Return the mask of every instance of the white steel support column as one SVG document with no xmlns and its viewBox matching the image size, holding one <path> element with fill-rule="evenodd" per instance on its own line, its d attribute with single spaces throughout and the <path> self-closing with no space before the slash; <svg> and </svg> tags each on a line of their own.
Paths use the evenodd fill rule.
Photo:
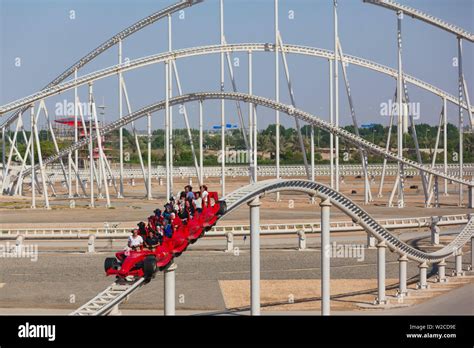
<svg viewBox="0 0 474 348">
<path fill-rule="evenodd" d="M 463 276 L 464 274 L 462 267 L 462 259 L 463 253 L 461 249 L 460 249 L 456 252 L 455 257 L 455 270 L 454 275 L 457 276 Z"/>
<path fill-rule="evenodd" d="M 92 115 L 93 117 L 96 130 L 97 140 L 97 144 L 99 152 L 98 165 L 98 170 L 103 180 L 104 188 L 106 199 L 106 207 L 109 208 L 111 207 L 111 204 L 109 192 L 107 180 L 107 175 L 104 160 L 105 156 L 102 144 L 102 138 L 99 127 L 98 119 L 96 109 L 95 100 L 92 105 L 92 109 L 93 111 Z"/>
<path fill-rule="evenodd" d="M 74 91 L 74 142 L 77 143 L 79 138 L 78 137 L 78 114 L 79 112 L 77 100 L 78 100 L 78 91 L 77 86 L 75 86 Z M 77 148 L 74 152 L 74 163 L 76 168 L 80 167 L 79 166 L 79 152 Z M 75 195 L 79 197 L 79 178 L 76 177 L 75 184 Z M 74 74 L 74 80 L 77 81 L 77 78 L 78 74 L 77 69 L 75 69 Z"/>
<path fill-rule="evenodd" d="M 333 83 L 333 61 L 328 59 L 329 65 L 329 122 L 334 125 L 334 105 L 333 90 L 334 92 Z M 330 186 L 333 190 L 335 187 L 334 178 L 335 180 L 334 171 L 334 137 L 333 133 L 329 133 L 330 141 Z"/>
<path fill-rule="evenodd" d="M 202 181 L 204 182 L 204 173 L 203 166 L 204 158 L 203 160 L 204 155 L 203 142 L 203 101 L 199 99 L 199 141 L 200 161 L 200 166 L 199 164 L 200 172 L 200 176 Z"/>
<path fill-rule="evenodd" d="M 463 167 L 463 141 L 464 143 L 463 134 L 464 123 L 463 116 L 463 108 L 462 103 L 464 102 L 463 89 L 463 78 L 462 55 L 462 39 L 458 36 L 458 80 L 459 110 L 458 108 L 459 116 L 459 176 L 462 180 L 464 174 Z M 459 206 L 463 206 L 463 185 L 459 183 Z"/>
<path fill-rule="evenodd" d="M 248 204 L 250 208 L 250 232 L 251 266 L 251 277 L 250 281 L 251 285 L 251 315 L 260 315 L 260 207 L 261 204 L 258 197 Z"/>
<path fill-rule="evenodd" d="M 443 99 L 443 146 L 444 168 L 444 173 L 446 176 L 448 172 L 447 169 L 448 164 L 447 145 L 448 142 L 447 137 L 447 126 L 448 122 L 447 113 L 447 101 L 445 96 Z M 448 180 L 444 178 L 444 195 L 448 195 Z"/>
<path fill-rule="evenodd" d="M 174 179 L 173 175 L 174 169 L 173 170 L 174 164 L 174 155 L 173 132 L 173 107 L 169 105 L 169 154 L 170 178 L 169 176 L 170 184 L 170 193 L 173 194 L 173 188 L 174 184 L 173 183 Z M 168 14 L 168 51 L 171 52 L 172 50 L 172 21 L 171 16 L 172 15 Z M 173 61 L 170 61 L 168 82 L 169 94 L 169 98 L 173 98 L 173 90 L 172 71 Z"/>
<path fill-rule="evenodd" d="M 93 140 L 92 136 L 93 132 L 92 121 L 90 116 L 89 121 L 89 146 L 90 168 L 90 207 L 93 208 L 95 207 L 94 198 L 94 171 Z M 89 83 L 89 115 L 92 115 L 92 84 Z"/>
<path fill-rule="evenodd" d="M 440 282 L 447 282 L 446 271 L 446 263 L 444 259 L 442 261 L 437 264 L 438 272 L 438 277 L 437 281 Z"/>
<path fill-rule="evenodd" d="M 311 181 L 315 182 L 315 145 L 314 140 L 315 142 L 314 135 L 314 127 L 312 124 L 310 130 L 311 131 L 310 136 L 310 143 L 311 141 L 310 147 L 310 151 L 311 173 Z"/>
<path fill-rule="evenodd" d="M 335 59 L 334 64 L 334 87 L 335 95 L 334 102 L 335 124 L 336 127 L 339 127 L 339 87 L 338 74 L 339 68 L 338 64 L 339 56 L 337 47 L 338 45 L 338 26 L 337 5 L 337 0 L 334 0 L 333 3 L 334 25 L 334 55 Z M 339 192 L 339 138 L 336 134 L 335 139 L 335 190 Z"/>
<path fill-rule="evenodd" d="M 279 28 L 279 13 L 278 0 L 274 0 L 274 19 L 275 41 L 275 99 L 278 103 L 280 99 L 279 76 L 279 46 L 278 42 Z M 280 112 L 277 110 L 275 110 L 275 142 L 276 146 L 275 151 L 276 177 L 278 180 L 280 177 Z M 278 191 L 276 194 L 276 200 L 279 201 L 280 199 L 280 194 Z"/>
<path fill-rule="evenodd" d="M 175 290 L 175 270 L 177 269 L 177 265 L 173 261 L 164 271 L 164 316 L 175 316 L 175 302 L 176 304 L 175 295 L 176 291 Z"/>
<path fill-rule="evenodd" d="M 324 317 L 330 315 L 330 246 L 330 209 L 332 205 L 329 199 L 326 199 L 320 203 L 321 211 L 321 297 L 322 301 L 321 308 L 321 312 Z"/>
<path fill-rule="evenodd" d="M 6 130 L 4 126 L 2 129 L 2 169 L 3 173 L 2 178 L 2 186 L 6 179 L 6 135 Z M 1 196 L 3 193 L 3 189 L 0 193 Z M 17 123 L 18 124 L 19 120 Z"/>
<path fill-rule="evenodd" d="M 386 245 L 384 241 L 377 243 L 377 271 L 378 279 L 377 277 L 378 291 L 378 296 L 375 303 L 379 305 L 383 305 L 387 303 L 385 293 L 385 274 L 386 276 L 385 267 L 385 263 Z"/>
<path fill-rule="evenodd" d="M 397 139 L 398 157 L 403 157 L 403 137 L 404 135 L 403 130 L 404 126 L 403 97 L 403 82 L 402 59 L 402 33 L 401 35 L 402 26 L 403 12 L 398 10 L 397 15 L 397 35 L 398 67 L 398 76 L 397 80 L 398 84 L 397 91 L 397 102 L 398 106 L 397 121 Z M 398 208 L 403 208 L 405 204 L 404 201 L 404 191 L 403 164 L 399 163 L 398 174 Z"/>
<path fill-rule="evenodd" d="M 471 246 L 471 270 L 474 270 L 474 236 L 471 236 L 470 244 Z"/>
<path fill-rule="evenodd" d="M 35 143 L 34 139 L 35 119 L 34 108 L 34 104 L 31 105 L 30 114 L 31 118 L 30 119 L 30 130 L 31 152 L 30 156 L 31 158 L 30 162 L 31 166 L 31 181 L 32 199 L 31 208 L 35 209 L 36 207 L 36 190 L 35 183 L 36 179 L 35 174 L 35 168 L 34 170 L 35 165 L 34 144 Z M 27 158 L 27 154 L 25 154 L 25 162 Z"/>
<path fill-rule="evenodd" d="M 151 113 L 148 113 L 147 118 L 147 153 L 147 158 L 148 172 L 147 170 L 148 177 L 147 186 L 148 184 L 147 193 L 147 198 L 148 200 L 152 200 L 152 190 L 151 186 L 152 180 L 152 160 L 151 153 L 152 147 L 151 149 L 152 137 L 152 124 Z"/>
<path fill-rule="evenodd" d="M 225 197 L 225 134 L 226 128 L 225 119 L 225 102 L 223 98 L 221 101 L 221 195 Z M 220 44 L 224 46 L 224 5 L 223 0 L 220 0 Z M 225 53 L 221 52 L 220 57 L 220 91 L 224 92 L 225 67 L 224 54 Z"/>
<path fill-rule="evenodd" d="M 408 259 L 406 255 L 402 255 L 398 260 L 399 264 L 399 284 L 398 297 L 404 298 L 403 297 L 407 296 L 408 292 L 407 291 L 407 267 Z"/>
<path fill-rule="evenodd" d="M 45 102 L 41 101 L 38 108 L 36 117 L 35 118 L 33 134 L 34 135 L 34 139 L 36 139 L 36 147 L 38 158 L 38 163 L 40 171 L 41 179 L 43 188 L 42 188 L 45 205 L 45 209 L 50 209 L 49 202 L 47 186 L 45 171 L 43 164 L 42 158 L 41 145 L 38 132 L 37 123 L 38 117 L 41 111 L 42 107 L 41 106 L 45 104 L 43 103 Z"/>
<path fill-rule="evenodd" d="M 166 166 L 166 200 L 170 199 L 171 193 L 171 182 L 170 178 L 171 174 L 170 169 L 170 146 L 169 118 L 169 98 L 170 100 L 169 91 L 169 79 L 170 75 L 169 71 L 170 71 L 169 61 L 165 61 L 165 144 Z"/>
<path fill-rule="evenodd" d="M 254 155 L 257 145 L 255 141 L 256 135 L 254 133 L 256 129 L 255 125 L 256 119 L 255 115 L 253 114 L 254 108 L 253 103 L 248 102 L 249 112 L 249 127 L 250 131 L 249 134 L 250 142 L 249 140 L 250 148 L 250 152 L 249 156 L 250 162 L 250 183 L 257 183 L 257 168 L 256 159 Z M 249 95 L 253 95 L 253 68 L 252 51 L 248 51 L 248 84 Z"/>
<path fill-rule="evenodd" d="M 123 151 L 123 129 L 122 125 L 119 129 L 119 164 L 120 168 L 119 179 L 119 191 L 118 198 L 123 198 L 124 194 L 124 186 L 123 182 L 124 174 Z M 121 119 L 123 116 L 123 108 L 122 110 L 123 105 L 122 78 L 122 72 L 120 71 L 118 75 L 119 81 L 119 118 Z M 122 62 L 122 40 L 119 40 L 118 47 L 118 63 L 121 64 Z"/>
<path fill-rule="evenodd" d="M 427 279 L 427 270 L 428 266 L 426 262 L 422 262 L 418 267 L 419 267 L 419 282 L 417 285 L 417 289 L 423 290 L 428 288 Z"/>
</svg>

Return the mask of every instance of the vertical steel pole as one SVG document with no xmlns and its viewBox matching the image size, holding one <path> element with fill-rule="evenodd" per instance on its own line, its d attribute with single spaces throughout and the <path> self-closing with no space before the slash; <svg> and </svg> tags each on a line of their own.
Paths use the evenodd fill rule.
<svg viewBox="0 0 474 348">
<path fill-rule="evenodd" d="M 333 4 L 334 20 L 334 54 L 335 58 L 334 67 L 334 73 L 335 103 L 334 109 L 335 113 L 335 126 L 339 128 L 339 88 L 338 73 L 339 69 L 338 62 L 339 58 L 337 46 L 338 40 L 338 26 L 337 5 L 337 0 L 334 0 Z M 336 134 L 335 139 L 335 190 L 339 191 L 339 138 Z"/>
<path fill-rule="evenodd" d="M 203 140 L 203 101 L 199 99 L 199 139 L 200 159 L 200 175 L 202 182 L 204 182 L 203 157 L 204 157 Z"/>
<path fill-rule="evenodd" d="M 148 113 L 147 118 L 147 128 L 148 142 L 147 144 L 148 148 L 147 147 L 148 152 L 147 156 L 148 172 L 148 179 L 147 186 L 148 184 L 147 195 L 147 199 L 152 201 L 152 162 L 151 152 L 152 148 L 151 146 L 152 140 L 152 124 L 151 113 Z"/>
<path fill-rule="evenodd" d="M 93 135 L 92 116 L 91 118 L 92 112 L 92 98 L 93 88 L 91 83 L 89 83 L 89 139 L 89 146 L 90 168 L 90 207 L 93 208 L 95 207 L 94 198 L 94 166 L 93 145 L 93 140 L 92 133 Z"/>
<path fill-rule="evenodd" d="M 74 89 L 74 142 L 77 143 L 79 134 L 78 133 L 78 112 L 79 114 L 78 105 L 78 93 L 77 84 Z M 74 152 L 74 161 L 76 169 L 80 168 L 79 167 L 79 152 L 77 148 Z M 76 177 L 75 184 L 75 195 L 78 196 L 79 194 L 79 179 L 80 178 Z M 74 80 L 77 81 L 78 72 L 76 68 L 74 71 Z"/>
<path fill-rule="evenodd" d="M 438 282 L 447 282 L 446 273 L 446 263 L 444 259 L 442 261 L 437 264 L 438 272 Z"/>
<path fill-rule="evenodd" d="M 399 285 L 398 296 L 403 298 L 403 297 L 407 296 L 408 292 L 407 291 L 407 268 L 408 258 L 405 256 L 407 255 L 403 255 L 398 259 L 399 263 Z"/>
<path fill-rule="evenodd" d="M 463 129 L 464 125 L 463 114 L 463 109 L 462 105 L 464 97 L 463 94 L 463 78 L 462 55 L 462 39 L 458 36 L 458 72 L 459 78 L 458 76 L 459 100 L 459 177 L 463 179 Z M 459 206 L 463 206 L 463 188 L 462 184 L 459 184 Z"/>
<path fill-rule="evenodd" d="M 254 149 L 256 148 L 256 144 L 254 140 L 255 123 L 256 119 L 253 114 L 253 103 L 249 102 L 248 107 L 249 105 L 249 122 L 250 122 L 249 126 L 250 132 L 249 136 L 250 140 L 249 142 L 250 146 L 250 183 L 254 183 L 257 181 L 256 176 L 256 159 L 254 155 Z M 248 51 L 248 81 L 249 85 L 248 87 L 249 91 L 249 95 L 253 95 L 253 78 L 252 73 L 253 75 L 252 56 L 252 51 Z"/>
<path fill-rule="evenodd" d="M 2 181 L 3 183 L 6 179 L 6 154 L 5 156 L 6 150 L 6 137 L 5 127 L 3 127 L 2 130 L 2 173 L 3 173 L 2 177 Z M 1 193 L 0 191 L 0 194 L 3 194 L 3 189 Z"/>
<path fill-rule="evenodd" d="M 333 83 L 333 61 L 328 59 L 329 65 L 329 120 L 331 124 L 334 124 L 334 109 L 333 90 L 334 92 Z M 329 133 L 330 141 L 330 186 L 334 189 L 334 162 L 334 137 L 333 133 Z"/>
<path fill-rule="evenodd" d="M 174 155 L 173 132 L 173 107 L 169 106 L 169 151 L 170 161 L 169 159 L 170 173 L 170 190 L 171 194 L 173 193 L 174 179 L 173 175 L 174 171 Z M 172 15 L 168 14 L 168 51 L 171 52 L 172 50 L 172 21 L 171 16 Z M 168 88 L 169 86 L 169 98 L 172 98 L 173 94 L 172 67 L 170 64 L 169 69 L 169 75 L 168 79 L 169 83 Z M 172 62 L 169 63 L 172 64 Z"/>
<path fill-rule="evenodd" d="M 402 36 L 401 32 L 403 15 L 403 11 L 397 11 L 397 31 L 398 43 L 397 47 L 398 53 L 398 85 L 397 90 L 398 108 L 397 136 L 398 146 L 398 157 L 403 157 L 403 126 L 404 122 L 403 117 L 403 82 L 402 59 Z M 404 207 L 403 176 L 403 171 L 402 164 L 398 162 L 398 207 L 400 208 Z"/>
<path fill-rule="evenodd" d="M 169 84 L 170 70 L 169 61 L 165 61 L 165 145 L 166 167 L 166 199 L 168 200 L 171 195 L 171 183 L 170 178 L 171 174 L 170 169 L 170 143 L 169 120 L 170 116 L 169 109 Z"/>
<path fill-rule="evenodd" d="M 175 292 L 176 294 L 175 287 L 175 270 L 177 269 L 177 265 L 173 262 L 164 270 L 164 316 L 171 316 L 175 315 Z"/>
<path fill-rule="evenodd" d="M 225 119 L 225 102 L 223 98 L 221 101 L 221 152 L 222 150 L 221 157 L 221 195 L 225 197 L 225 134 L 226 128 Z M 224 5 L 223 0 L 220 0 L 220 41 L 221 45 L 224 45 Z M 225 77 L 224 64 L 224 54 L 225 53 L 221 52 L 220 57 L 220 88 L 221 92 L 224 92 L 224 81 Z"/>
<path fill-rule="evenodd" d="M 123 181 L 124 177 L 124 173 L 123 150 L 123 128 L 124 127 L 120 126 L 119 131 L 119 167 L 120 165 L 119 172 L 120 170 L 119 177 L 120 175 L 119 182 L 119 191 L 118 198 L 123 198 L 124 194 L 124 185 Z M 122 79 L 122 72 L 120 71 L 118 75 L 119 81 L 119 118 L 121 119 L 123 116 L 123 104 L 122 97 L 123 99 L 122 84 L 123 84 Z M 118 60 L 119 64 L 122 64 L 122 41 L 120 38 L 118 45 Z"/>
<path fill-rule="evenodd" d="M 443 99 L 443 140 L 443 145 L 444 167 L 444 174 L 447 175 L 447 166 L 448 162 L 447 157 L 448 159 L 447 150 L 447 119 L 447 101 L 445 96 Z M 444 179 L 444 195 L 448 195 L 448 183 L 447 179 Z"/>
<path fill-rule="evenodd" d="M 30 132 L 31 144 L 31 179 L 32 199 L 32 203 L 31 208 L 35 209 L 36 207 L 36 194 L 35 189 L 36 191 L 35 182 L 36 178 L 35 175 L 35 171 L 34 166 L 35 168 L 34 141 L 35 117 L 34 110 L 34 106 L 32 103 L 30 111 L 31 120 L 30 118 L 31 125 L 30 126 L 31 134 Z M 25 153 L 25 161 L 26 159 L 27 155 Z"/>
<path fill-rule="evenodd" d="M 310 141 L 311 141 L 310 147 L 311 155 L 310 159 L 311 161 L 311 181 L 315 181 L 315 153 L 314 134 L 314 127 L 315 126 L 311 125 L 311 137 Z"/>
<path fill-rule="evenodd" d="M 385 261 L 386 245 L 384 241 L 377 243 L 377 271 L 378 277 L 377 281 L 378 287 L 378 297 L 376 300 L 376 304 L 382 305 L 387 303 L 385 293 Z"/>
<path fill-rule="evenodd" d="M 458 276 L 463 276 L 464 274 L 462 267 L 462 258 L 463 254 L 462 249 L 459 249 L 455 255 L 455 275 Z"/>
<path fill-rule="evenodd" d="M 275 99 L 278 103 L 280 99 L 279 74 L 279 42 L 278 38 L 279 34 L 279 13 L 278 0 L 274 0 L 274 18 L 275 40 Z M 280 177 L 280 112 L 277 110 L 275 110 L 275 140 L 276 146 L 275 150 L 276 172 L 276 178 L 279 179 Z M 280 194 L 278 191 L 276 194 L 276 200 L 279 201 L 280 199 Z"/>
<path fill-rule="evenodd" d="M 328 198 L 320 202 L 321 212 L 321 294 L 322 302 L 321 307 L 322 315 L 325 316 L 330 315 L 330 246 L 330 209 L 332 204 Z"/>
<path fill-rule="evenodd" d="M 428 288 L 427 281 L 427 270 L 428 266 L 426 262 L 422 262 L 418 267 L 419 267 L 419 278 L 420 280 L 417 287 L 419 289 L 426 289 Z"/>
<path fill-rule="evenodd" d="M 259 232 L 260 224 L 260 202 L 258 197 L 248 204 L 250 208 L 250 227 L 251 269 L 251 315 L 260 315 L 260 230 Z"/>
</svg>

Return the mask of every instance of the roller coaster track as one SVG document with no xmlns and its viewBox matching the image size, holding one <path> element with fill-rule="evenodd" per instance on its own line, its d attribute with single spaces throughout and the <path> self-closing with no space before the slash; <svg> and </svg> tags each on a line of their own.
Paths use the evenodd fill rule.
<svg viewBox="0 0 474 348">
<path fill-rule="evenodd" d="M 467 224 L 451 243 L 432 253 L 425 253 L 410 246 L 393 235 L 378 223 L 366 212 L 349 198 L 323 184 L 306 180 L 292 180 L 274 179 L 260 182 L 243 187 L 222 198 L 220 202 L 225 201 L 227 208 L 224 216 L 230 213 L 240 206 L 266 194 L 285 191 L 302 192 L 310 195 L 319 197 L 324 200 L 329 199 L 331 203 L 363 227 L 367 233 L 371 234 L 380 241 L 385 241 L 390 249 L 415 261 L 433 263 L 440 262 L 456 253 L 472 237 L 474 230 L 474 217 L 471 217 Z M 71 314 L 81 316 L 94 315 L 106 315 L 117 305 L 126 300 L 128 296 L 144 284 L 144 277 L 132 283 L 120 284 L 116 282 Z"/>
<path fill-rule="evenodd" d="M 90 73 L 74 80 L 70 80 L 44 89 L 31 95 L 6 104 L 0 107 L 0 115 L 29 105 L 37 101 L 51 96 L 56 95 L 71 89 L 91 82 L 123 72 L 129 71 L 138 68 L 171 60 L 195 56 L 221 53 L 240 52 L 274 52 L 276 45 L 269 43 L 245 43 L 241 44 L 213 45 L 182 49 L 140 58 Z M 398 70 L 365 59 L 348 55 L 344 55 L 344 62 L 373 70 L 397 78 L 398 74 Z M 284 45 L 280 48 L 286 53 L 291 53 L 323 58 L 333 60 L 335 55 L 332 51 L 316 48 L 294 45 Z M 441 97 L 446 99 L 456 105 L 459 105 L 459 99 L 456 97 L 432 85 L 410 75 L 403 74 L 405 81 Z M 467 109 L 467 104 L 462 101 L 461 106 Z M 474 106 L 471 106 L 471 111 L 474 111 Z"/>
<path fill-rule="evenodd" d="M 277 110 L 300 119 L 321 129 L 336 135 L 358 147 L 362 147 L 368 151 L 415 168 L 429 174 L 450 180 L 453 182 L 472 187 L 474 183 L 458 177 L 443 173 L 427 166 L 422 165 L 412 160 L 403 157 L 399 157 L 395 154 L 358 136 L 343 129 L 335 126 L 311 114 L 295 108 L 293 106 L 279 103 L 267 98 L 242 93 L 226 92 L 203 92 L 199 93 L 193 93 L 175 97 L 169 100 L 169 105 L 173 106 L 195 101 L 206 100 L 222 100 L 222 99 L 247 102 Z M 166 105 L 166 101 L 162 101 L 157 103 L 149 105 L 118 120 L 104 127 L 101 131 L 102 136 L 127 124 L 151 113 L 164 109 Z M 88 144 L 89 139 L 84 138 L 80 141 L 66 148 L 55 155 L 49 157 L 43 160 L 43 165 L 49 164 L 62 157 L 66 156 L 68 153 Z M 25 176 L 31 172 L 31 167 L 24 171 L 22 175 Z M 92 138 L 95 139 L 97 135 L 95 133 Z M 38 164 L 35 168 L 39 168 Z"/>
<path fill-rule="evenodd" d="M 362 0 L 366 3 L 377 5 L 394 11 L 401 11 L 405 14 L 429 24 L 435 26 L 471 42 L 474 42 L 474 34 L 464 29 L 452 24 L 446 22 L 440 19 L 408 6 L 400 4 L 390 0 Z"/>
<path fill-rule="evenodd" d="M 474 231 L 474 217 L 471 217 L 464 229 L 459 233 L 453 241 L 441 249 L 431 253 L 425 253 L 410 246 L 400 240 L 379 224 L 365 211 L 350 199 L 339 192 L 323 184 L 306 180 L 291 180 L 276 179 L 272 180 L 266 180 L 240 188 L 222 199 L 226 201 L 227 209 L 226 214 L 230 213 L 238 207 L 260 196 L 271 193 L 286 191 L 293 191 L 302 192 L 325 199 L 329 198 L 332 204 L 334 205 L 351 218 L 354 222 L 360 224 L 369 233 L 380 241 L 384 241 L 390 249 L 414 261 L 433 263 L 439 262 L 451 256 L 459 250 L 465 243 L 469 241 Z"/>
<path fill-rule="evenodd" d="M 203 2 L 205 0 L 183 0 L 178 2 L 148 16 L 126 28 L 115 35 L 103 43 L 83 57 L 67 69 L 47 85 L 43 90 L 47 89 L 62 82 L 73 74 L 77 70 L 85 65 L 110 48 L 117 44 L 120 41 L 137 32 L 147 26 L 155 22 L 187 7 Z M 0 127 L 1 128 L 7 127 L 18 118 L 20 113 L 25 111 L 29 108 L 28 104 L 21 109 L 16 111 L 11 115 L 7 119 Z"/>
</svg>

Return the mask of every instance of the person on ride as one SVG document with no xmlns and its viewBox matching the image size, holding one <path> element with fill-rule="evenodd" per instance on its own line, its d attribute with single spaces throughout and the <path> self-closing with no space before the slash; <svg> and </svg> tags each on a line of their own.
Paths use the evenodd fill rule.
<svg viewBox="0 0 474 348">
<path fill-rule="evenodd" d="M 151 232 L 156 233 L 157 227 L 157 220 L 156 216 L 152 215 L 153 216 L 149 216 L 148 219 L 147 231 L 153 231 Z"/>
<path fill-rule="evenodd" d="M 145 247 L 149 250 L 154 251 L 159 244 L 160 244 L 160 240 L 158 236 L 150 230 L 148 233 L 147 237 L 145 239 Z"/>
<path fill-rule="evenodd" d="M 200 191 L 195 193 L 195 197 L 192 201 L 192 205 L 196 212 L 199 214 L 202 212 L 202 199 Z"/>
<path fill-rule="evenodd" d="M 186 185 L 185 188 L 186 199 L 189 200 L 195 199 L 194 198 L 194 194 L 192 190 L 192 186 L 190 185 Z"/>
<path fill-rule="evenodd" d="M 200 185 L 200 193 L 202 200 L 203 206 L 206 207 L 207 207 L 208 203 L 208 195 L 209 195 L 207 186 L 206 185 L 202 185 L 201 187 Z"/>
<path fill-rule="evenodd" d="M 143 238 L 139 235 L 139 231 L 138 229 L 134 229 L 132 230 L 132 234 L 128 239 L 128 248 L 133 251 L 136 251 L 141 249 L 143 245 Z"/>
<path fill-rule="evenodd" d="M 162 213 L 163 212 L 159 209 L 155 209 L 153 212 L 157 220 L 158 224 L 162 223 L 163 218 Z"/>
<path fill-rule="evenodd" d="M 173 207 L 171 203 L 167 203 L 164 207 L 165 207 L 165 211 L 163 213 L 163 219 L 165 220 L 169 220 L 170 218 L 171 213 L 173 212 Z"/>
<path fill-rule="evenodd" d="M 192 219 L 195 213 L 194 207 L 191 199 L 187 199 L 185 203 L 185 209 L 188 213 L 189 219 Z"/>
<path fill-rule="evenodd" d="M 140 222 L 136 225 L 138 226 L 139 234 L 142 238 L 145 238 L 147 234 L 147 230 L 146 225 L 144 222 Z"/>
<path fill-rule="evenodd" d="M 180 219 L 185 226 L 189 217 L 189 215 L 188 210 L 187 210 L 185 205 L 181 205 L 178 214 L 177 214 Z M 187 200 L 186 202 L 188 202 Z"/>
<path fill-rule="evenodd" d="M 173 234 L 173 229 L 172 225 L 169 220 L 165 220 L 164 223 L 164 235 L 168 238 L 172 238 Z"/>
</svg>

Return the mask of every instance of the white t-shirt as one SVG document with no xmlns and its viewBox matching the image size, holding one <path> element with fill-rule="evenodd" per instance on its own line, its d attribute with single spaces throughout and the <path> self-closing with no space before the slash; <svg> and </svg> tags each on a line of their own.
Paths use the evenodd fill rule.
<svg viewBox="0 0 474 348">
<path fill-rule="evenodd" d="M 132 247 L 141 246 L 139 245 L 143 244 L 143 238 L 139 235 L 135 238 L 132 237 L 134 236 L 129 236 L 128 239 L 129 246 Z"/>
<path fill-rule="evenodd" d="M 196 209 L 201 209 L 202 207 L 202 198 L 200 197 L 198 198 L 193 200 L 193 201 L 195 205 Z"/>
<path fill-rule="evenodd" d="M 207 202 L 208 198 L 208 191 L 204 190 L 201 195 L 202 196 L 202 200 L 203 202 Z"/>
</svg>

